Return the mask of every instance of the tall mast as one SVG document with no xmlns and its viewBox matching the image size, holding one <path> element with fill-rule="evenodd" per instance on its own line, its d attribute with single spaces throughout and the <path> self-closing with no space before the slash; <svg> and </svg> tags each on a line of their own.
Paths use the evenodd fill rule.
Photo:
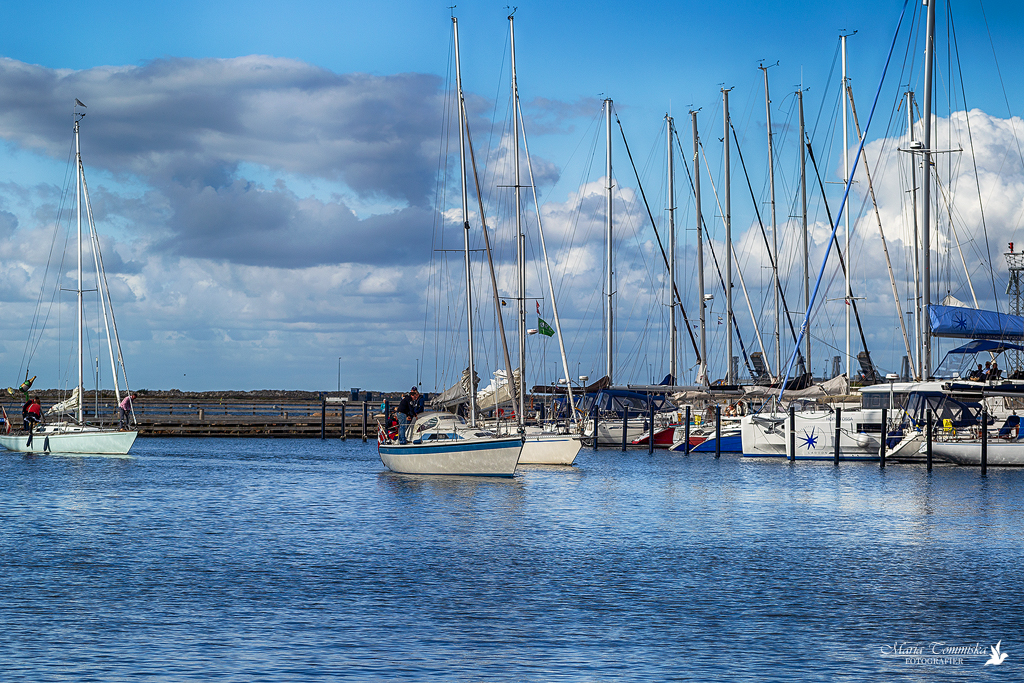
<svg viewBox="0 0 1024 683">
<path fill-rule="evenodd" d="M 805 318 L 809 323 L 810 295 L 810 282 L 806 187 L 806 172 L 805 127 L 803 101 L 803 88 L 797 90 L 799 113 L 800 159 L 800 182 L 801 204 L 804 287 Z M 804 334 L 805 339 L 806 371 L 813 375 L 813 367 L 811 357 L 811 340 L 810 329 L 805 329 Z"/>
<path fill-rule="evenodd" d="M 80 149 L 79 132 L 79 124 L 81 117 L 76 110 L 75 115 L 74 128 L 76 155 L 76 178 L 77 230 L 77 296 L 76 313 L 77 317 L 78 395 L 76 412 L 78 425 L 84 422 L 83 408 L 84 382 L 83 343 L 84 309 L 83 294 L 82 225 L 82 193 L 83 171 Z"/>
<path fill-rule="evenodd" d="M 730 89 L 723 88 L 723 105 L 724 133 L 723 137 L 724 153 L 724 203 L 723 218 L 725 227 L 726 271 L 726 327 L 727 339 L 726 350 L 727 362 L 726 383 L 731 385 L 736 383 L 737 378 L 733 376 L 733 327 L 732 276 L 731 208 L 731 185 L 729 131 L 730 125 L 729 104 L 728 97 Z"/>
<path fill-rule="evenodd" d="M 848 132 L 848 109 L 847 48 L 847 37 L 844 33 L 841 37 L 842 57 L 842 84 L 843 94 L 842 98 L 843 140 L 844 183 L 849 179 L 850 168 Z M 852 262 L 845 270 L 845 310 L 846 332 L 845 340 L 846 362 L 846 373 L 848 381 L 852 381 L 851 324 L 851 309 L 852 293 L 851 282 Z M 850 259 L 850 210 L 844 210 L 845 244 L 845 252 L 848 262 Z"/>
<path fill-rule="evenodd" d="M 922 317 L 923 343 L 922 376 L 925 381 L 931 376 L 931 348 L 930 317 L 931 293 L 930 270 L 930 185 L 931 167 L 933 78 L 935 7 L 935 0 L 929 0 L 926 28 L 925 87 L 923 121 L 923 175 L 921 185 L 922 199 L 920 203 L 921 218 L 920 223 L 923 265 L 922 272 L 923 282 Z"/>
<path fill-rule="evenodd" d="M 675 292 L 676 288 L 676 276 L 675 272 L 676 260 L 675 252 L 676 242 L 674 214 L 675 210 L 674 183 L 674 165 L 673 142 L 674 121 L 671 116 L 666 115 L 667 129 L 667 154 L 669 239 L 669 260 L 670 318 L 669 330 L 670 336 L 669 344 L 670 354 L 669 371 L 673 383 L 678 383 L 677 364 L 677 337 Z"/>
<path fill-rule="evenodd" d="M 920 239 L 918 219 L 917 192 L 917 167 L 918 159 L 911 153 L 911 191 L 913 222 L 913 269 L 914 289 L 913 312 L 915 343 L 914 348 L 917 373 L 916 379 L 923 380 L 926 374 L 922 369 L 922 336 L 920 262 Z M 907 91 L 907 117 L 909 146 L 913 151 L 914 145 L 914 122 L 913 115 L 914 95 L 913 91 Z"/>
<path fill-rule="evenodd" d="M 700 348 L 701 360 L 698 375 L 698 384 L 707 384 L 706 345 L 705 293 L 703 258 L 702 221 L 700 185 L 699 140 L 697 118 L 697 111 L 690 111 L 692 121 L 694 156 L 694 178 L 695 206 L 697 233 L 697 261 L 696 265 L 698 281 L 700 340 Z"/>
<path fill-rule="evenodd" d="M 520 370 L 518 389 L 517 424 L 521 430 L 524 425 L 525 401 L 526 326 L 526 289 L 525 236 L 523 231 L 520 186 L 519 130 L 518 91 L 516 70 L 513 15 L 509 14 L 508 19 L 510 25 L 512 94 L 513 100 L 514 182 L 516 234 L 519 290 L 518 297 L 519 366 Z M 510 386 L 515 378 L 509 377 Z"/>
<path fill-rule="evenodd" d="M 761 65 L 764 76 L 768 141 L 769 179 L 773 261 L 774 259 L 773 276 L 775 316 L 774 330 L 777 374 L 781 377 L 782 373 L 782 365 L 780 323 L 781 317 L 779 289 L 777 226 L 776 219 L 774 177 L 773 142 L 768 75 L 768 67 Z"/>
<path fill-rule="evenodd" d="M 462 193 L 462 211 L 464 232 L 466 295 L 468 335 L 468 359 L 470 418 L 470 426 L 476 427 L 476 397 L 473 332 L 472 297 L 469 234 L 470 228 L 469 217 L 465 141 L 466 135 L 466 113 L 461 78 L 457 18 L 452 16 L 454 35 L 459 122 L 460 165 Z"/>
<path fill-rule="evenodd" d="M 612 246 L 613 228 L 612 203 L 613 186 L 612 175 L 612 154 L 611 115 L 612 99 L 608 98 L 604 100 L 606 121 L 606 177 L 607 181 L 606 230 L 606 319 L 607 323 L 606 336 L 606 374 L 611 382 L 613 378 L 614 327 L 613 282 L 613 250 Z"/>
</svg>

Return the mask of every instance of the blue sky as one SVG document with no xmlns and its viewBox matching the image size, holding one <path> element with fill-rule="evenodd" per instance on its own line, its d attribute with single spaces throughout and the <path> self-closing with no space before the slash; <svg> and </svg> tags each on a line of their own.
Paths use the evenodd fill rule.
<svg viewBox="0 0 1024 683">
<path fill-rule="evenodd" d="M 427 389 L 443 384 L 465 358 L 437 351 L 456 346 L 458 318 L 425 293 L 444 275 L 430 248 L 438 239 L 434 206 L 437 152 L 450 41 L 450 15 L 445 3 L 40 3 L 8 7 L 0 31 L 0 139 L 0 198 L 5 256 L 0 361 L 12 385 L 24 368 L 25 327 L 36 299 L 70 135 L 70 96 L 90 104 L 83 128 L 85 163 L 125 305 L 120 311 L 130 376 L 135 387 L 197 389 L 336 388 L 339 355 L 342 386 L 406 389 L 418 365 Z M 600 260 L 600 159 L 589 161 L 602 96 L 613 97 L 656 215 L 664 214 L 664 113 L 673 112 L 684 150 L 690 150 L 688 110 L 696 108 L 712 174 L 720 173 L 721 87 L 732 87 L 732 113 L 759 202 L 765 202 L 765 122 L 761 60 L 769 64 L 778 155 L 779 216 L 791 215 L 794 185 L 793 91 L 803 82 L 834 213 L 841 155 L 832 112 L 838 86 L 834 60 L 840 31 L 850 32 L 850 72 L 863 125 L 903 4 L 896 2 L 826 3 L 546 3 L 518 3 L 515 17 L 520 88 L 554 245 L 574 365 L 580 374 L 600 375 Z M 1018 74 L 1024 10 L 1014 2 L 953 3 L 959 62 L 947 49 L 946 6 L 939 5 L 938 117 L 973 107 L 982 171 L 1011 192 L 986 191 L 991 249 L 999 276 L 1003 243 L 1019 229 L 1016 153 L 1006 162 L 1024 97 Z M 622 381 L 647 382 L 665 375 L 663 282 L 643 207 L 633 202 L 636 183 L 617 141 L 615 174 L 621 191 L 623 240 L 619 271 Z M 507 8 L 501 3 L 459 3 L 465 89 L 472 99 L 475 135 L 494 180 L 503 166 L 502 122 L 507 104 Z M 897 371 L 902 350 L 869 222 L 863 225 L 852 257 L 874 357 L 888 371 Z M 920 46 L 901 39 L 869 138 L 876 145 L 874 163 L 898 167 L 896 98 L 903 84 L 920 88 Z M 753 209 L 734 155 L 733 214 L 755 308 L 764 308 L 765 268 L 752 228 Z M 50 370 L 57 339 L 39 349 L 30 367 L 48 387 L 66 383 L 66 371 Z M 905 212 L 894 169 L 879 211 L 896 226 Z M 555 379 L 553 348 L 532 350 L 532 383 Z M 822 309 L 821 349 L 836 346 L 836 311 Z M 992 300 L 1005 284 L 988 285 L 969 251 L 978 296 Z M 972 180 L 961 163 L 947 169 L 962 180 L 957 201 L 968 202 Z M 791 252 L 787 254 L 787 294 L 802 311 Z M 693 212 L 679 177 L 679 224 L 692 225 Z M 494 370 L 493 343 L 485 323 L 482 368 Z M 693 262 L 692 235 L 680 246 L 684 275 Z M 494 192 L 492 225 L 503 225 L 501 192 Z M 740 322 L 747 346 L 754 347 L 750 316 Z M 544 296 L 535 262 L 530 277 L 535 296 Z M 874 216 L 857 200 L 858 225 Z M 967 204 L 954 212 L 974 231 Z M 962 276 L 950 292 L 966 301 Z M 792 252 L 797 242 L 787 231 L 783 249 Z M 719 293 L 708 319 L 722 315 Z M 681 363 L 692 380 L 692 354 Z M 704 215 L 717 213 L 706 193 Z"/>
</svg>

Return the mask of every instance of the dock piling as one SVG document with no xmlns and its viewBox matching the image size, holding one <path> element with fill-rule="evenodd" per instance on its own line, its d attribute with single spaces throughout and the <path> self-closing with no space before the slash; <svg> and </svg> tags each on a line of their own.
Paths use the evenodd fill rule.
<svg viewBox="0 0 1024 683">
<path fill-rule="evenodd" d="M 835 412 L 835 422 L 834 445 L 834 465 L 838 467 L 840 459 L 840 443 L 841 431 L 842 409 L 841 407 L 836 407 Z"/>
<path fill-rule="evenodd" d="M 715 436 L 716 440 L 715 457 L 716 459 L 720 458 L 721 450 L 721 407 L 720 404 L 715 406 L 715 413 L 716 425 Z"/>
<path fill-rule="evenodd" d="M 689 456 L 690 448 L 690 432 L 691 408 L 688 404 L 685 408 L 684 427 L 684 454 Z"/>
<path fill-rule="evenodd" d="M 322 395 L 321 398 L 321 440 L 325 440 L 326 436 L 326 397 Z"/>
<path fill-rule="evenodd" d="M 933 425 L 933 413 L 931 409 L 927 409 L 926 430 L 926 457 L 927 471 L 931 472 L 932 468 L 932 461 Z"/>
<path fill-rule="evenodd" d="M 988 444 L 987 433 L 988 420 L 987 409 L 983 407 L 981 415 L 981 472 L 982 476 L 987 476 L 987 448 Z"/>
<path fill-rule="evenodd" d="M 593 416 L 592 422 L 593 428 L 593 450 L 598 451 L 598 415 L 597 396 L 595 395 L 592 412 Z"/>
<path fill-rule="evenodd" d="M 622 430 L 622 450 L 624 453 L 627 449 L 628 431 L 628 408 L 623 402 L 622 407 L 623 411 Z"/>
<path fill-rule="evenodd" d="M 791 405 L 789 408 L 789 427 L 787 444 L 788 442 L 788 454 L 790 462 L 795 462 L 795 455 L 796 451 L 795 442 L 795 407 Z"/>
<path fill-rule="evenodd" d="M 649 454 L 653 456 L 654 448 L 654 417 L 655 413 L 654 408 L 654 403 L 652 398 L 649 394 L 649 423 L 650 427 L 649 432 Z"/>
<path fill-rule="evenodd" d="M 362 428 L 361 433 L 362 441 L 365 442 L 367 441 L 367 434 L 368 412 L 368 401 L 363 401 L 362 410 Z"/>
<path fill-rule="evenodd" d="M 342 441 L 347 439 L 346 408 L 346 403 L 342 402 L 340 411 L 341 415 L 342 434 L 341 437 Z"/>
<path fill-rule="evenodd" d="M 883 407 L 882 409 L 879 453 L 880 461 L 880 468 L 885 469 L 886 444 L 888 433 L 888 426 L 887 417 L 888 409 Z"/>
</svg>

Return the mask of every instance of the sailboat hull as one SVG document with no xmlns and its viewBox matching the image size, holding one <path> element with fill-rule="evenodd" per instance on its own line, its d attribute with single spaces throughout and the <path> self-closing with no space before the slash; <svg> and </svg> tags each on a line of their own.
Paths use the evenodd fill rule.
<svg viewBox="0 0 1024 683">
<path fill-rule="evenodd" d="M 494 476 L 509 477 L 513 476 L 523 448 L 522 438 L 516 436 L 511 438 L 479 440 L 470 439 L 462 440 L 457 439 L 399 445 L 378 443 L 379 457 L 386 468 L 397 473 L 406 474 L 480 476 Z"/>
<path fill-rule="evenodd" d="M 519 460 L 520 464 L 558 465 L 571 466 L 581 449 L 582 443 L 579 438 L 569 435 L 546 433 L 532 434 L 527 430 L 522 452 Z"/>
<path fill-rule="evenodd" d="M 33 434 L 21 433 L 0 434 L 0 445 L 10 451 L 28 453 L 77 454 L 127 455 L 138 435 L 138 431 L 122 431 L 73 426 L 67 427 L 49 425 L 36 430 Z"/>
</svg>

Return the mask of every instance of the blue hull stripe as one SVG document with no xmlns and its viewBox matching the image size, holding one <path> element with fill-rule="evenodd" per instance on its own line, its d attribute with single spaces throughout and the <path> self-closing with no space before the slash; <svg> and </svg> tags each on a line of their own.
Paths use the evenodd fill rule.
<svg viewBox="0 0 1024 683">
<path fill-rule="evenodd" d="M 505 448 L 522 442 L 519 437 L 497 441 L 479 442 L 461 442 L 457 440 L 440 440 L 433 444 L 429 445 L 418 444 L 414 445 L 390 445 L 378 444 L 379 452 L 391 455 L 400 455 L 432 454 L 439 451 L 454 452 L 461 452 L 482 451 Z"/>
</svg>

